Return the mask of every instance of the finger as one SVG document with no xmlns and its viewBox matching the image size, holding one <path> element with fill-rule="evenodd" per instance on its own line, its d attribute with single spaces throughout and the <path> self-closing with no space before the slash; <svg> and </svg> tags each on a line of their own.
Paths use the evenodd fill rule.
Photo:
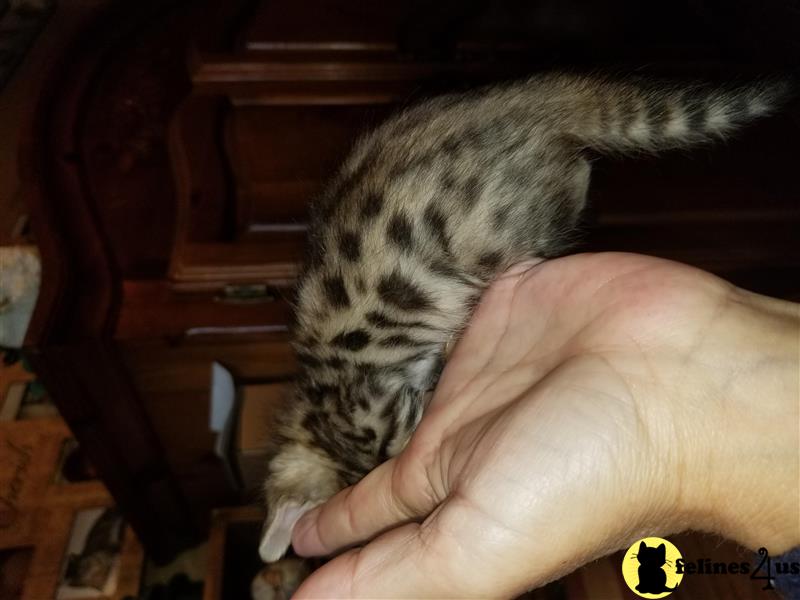
<svg viewBox="0 0 800 600">
<path fill-rule="evenodd" d="M 330 561 L 311 575 L 296 592 L 292 599 L 343 598 L 466 598 L 487 595 L 463 585 L 468 575 L 458 576 L 465 568 L 467 573 L 481 572 L 473 565 L 458 561 L 450 562 L 452 557 L 443 555 L 436 540 L 432 543 L 423 532 L 423 527 L 416 523 L 410 523 L 386 533 L 363 548 L 352 550 Z"/>
<path fill-rule="evenodd" d="M 446 402 L 473 378 L 481 373 L 494 355 L 508 325 L 509 313 L 517 284 L 521 278 L 541 260 L 520 263 L 511 268 L 493 282 L 483 295 L 464 335 L 455 346 L 448 360 L 448 366 L 452 363 L 453 367 L 444 371 L 431 404 L 431 408 L 440 403 Z"/>
<path fill-rule="evenodd" d="M 398 470 L 398 460 L 393 458 L 376 468 L 357 484 L 341 491 L 325 503 L 306 514 L 295 526 L 292 541 L 295 552 L 302 556 L 311 556 L 331 554 L 341 549 L 370 539 L 388 529 L 411 520 L 425 517 L 437 504 L 423 468 L 415 471 L 412 466 L 403 465 Z"/>
<path fill-rule="evenodd" d="M 530 552 L 517 553 L 519 533 L 482 519 L 462 501 L 448 499 L 421 524 L 409 523 L 386 532 L 362 548 L 342 554 L 311 575 L 292 598 L 462 598 L 516 597 L 532 583 Z M 540 580 L 548 573 L 538 573 Z"/>
<path fill-rule="evenodd" d="M 324 565 L 310 576 L 293 595 L 294 599 L 314 598 L 421 598 L 427 595 L 423 590 L 431 588 L 424 571 L 416 562 L 425 549 L 419 547 L 418 524 L 411 523 L 388 532 L 363 548 L 350 551 L 337 557 Z"/>
</svg>

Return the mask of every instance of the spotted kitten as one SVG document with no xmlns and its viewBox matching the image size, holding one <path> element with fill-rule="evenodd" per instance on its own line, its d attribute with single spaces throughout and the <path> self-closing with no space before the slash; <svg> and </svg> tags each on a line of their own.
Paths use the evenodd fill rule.
<svg viewBox="0 0 800 600">
<path fill-rule="evenodd" d="M 464 94 L 439 97 L 400 114 L 360 140 L 326 194 L 313 206 L 310 261 L 298 287 L 296 350 L 301 368 L 294 396 L 283 414 L 265 484 L 268 512 L 260 553 L 263 561 L 275 561 L 287 550 L 293 525 L 303 512 L 363 477 L 370 469 L 402 449 L 424 411 L 423 394 L 433 387 L 442 367 L 445 343 L 460 332 L 481 292 L 496 274 L 523 258 L 556 256 L 568 249 L 586 201 L 591 166 L 583 151 L 590 149 L 610 153 L 655 152 L 720 138 L 743 123 L 772 111 L 788 94 L 788 84 L 771 82 L 733 89 L 713 89 L 703 86 L 678 87 L 556 74 Z"/>
</svg>

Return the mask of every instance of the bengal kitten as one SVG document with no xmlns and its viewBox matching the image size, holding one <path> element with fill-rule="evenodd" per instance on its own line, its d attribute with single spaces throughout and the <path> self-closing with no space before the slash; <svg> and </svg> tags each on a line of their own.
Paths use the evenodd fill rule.
<svg viewBox="0 0 800 600">
<path fill-rule="evenodd" d="M 723 137 L 743 123 L 769 113 L 789 95 L 789 84 L 773 81 L 729 89 L 614 80 L 608 78 L 550 74 L 517 83 L 439 97 L 402 112 L 359 141 L 329 189 L 313 206 L 310 233 L 311 255 L 298 287 L 295 347 L 301 368 L 294 393 L 280 418 L 265 485 L 268 514 L 259 553 L 265 562 L 278 560 L 288 548 L 294 524 L 303 513 L 364 476 L 369 470 L 402 450 L 425 409 L 423 395 L 434 386 L 443 365 L 445 343 L 461 331 L 482 291 L 497 274 L 524 258 L 557 256 L 569 248 L 585 203 L 591 168 L 585 150 L 622 154 L 662 151 Z"/>
</svg>

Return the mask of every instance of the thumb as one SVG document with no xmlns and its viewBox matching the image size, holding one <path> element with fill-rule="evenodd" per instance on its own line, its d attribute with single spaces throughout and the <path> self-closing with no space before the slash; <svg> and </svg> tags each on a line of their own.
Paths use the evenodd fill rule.
<svg viewBox="0 0 800 600">
<path fill-rule="evenodd" d="M 331 560 L 306 579 L 292 599 L 329 598 L 459 598 L 516 597 L 527 587 L 530 579 L 525 557 L 521 563 L 511 547 L 511 561 L 496 552 L 511 538 L 489 522 L 466 532 L 466 524 L 478 520 L 467 502 L 448 499 L 422 523 L 408 523 L 386 532 L 361 548 L 351 550 Z"/>
<path fill-rule="evenodd" d="M 397 456 L 380 465 L 355 485 L 341 491 L 326 502 L 305 514 L 298 522 L 293 531 L 292 544 L 296 553 L 302 556 L 326 555 L 370 539 L 388 529 L 409 521 L 423 518 L 435 508 L 437 503 L 423 469 L 416 469 L 409 463 L 402 464 Z"/>
<path fill-rule="evenodd" d="M 415 523 L 410 523 L 384 534 L 363 548 L 352 550 L 341 555 L 324 565 L 310 576 L 293 595 L 293 599 L 344 598 L 406 598 L 443 597 L 445 590 L 431 578 L 430 568 L 425 568 L 426 550 L 420 539 L 420 526 Z"/>
</svg>

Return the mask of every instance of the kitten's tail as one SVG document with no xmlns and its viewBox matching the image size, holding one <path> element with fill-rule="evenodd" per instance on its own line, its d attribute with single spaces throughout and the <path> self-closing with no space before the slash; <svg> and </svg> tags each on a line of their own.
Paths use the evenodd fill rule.
<svg viewBox="0 0 800 600">
<path fill-rule="evenodd" d="M 748 122 L 770 114 L 787 102 L 800 90 L 796 79 L 784 78 L 770 78 L 737 87 L 715 87 L 705 84 L 679 86 L 652 82 L 628 83 L 605 80 L 575 78 L 572 82 L 573 95 L 559 94 L 565 104 L 557 120 L 561 130 L 566 125 L 567 133 L 585 147 L 612 153 L 651 152 L 688 146 L 721 138 Z"/>
</svg>

